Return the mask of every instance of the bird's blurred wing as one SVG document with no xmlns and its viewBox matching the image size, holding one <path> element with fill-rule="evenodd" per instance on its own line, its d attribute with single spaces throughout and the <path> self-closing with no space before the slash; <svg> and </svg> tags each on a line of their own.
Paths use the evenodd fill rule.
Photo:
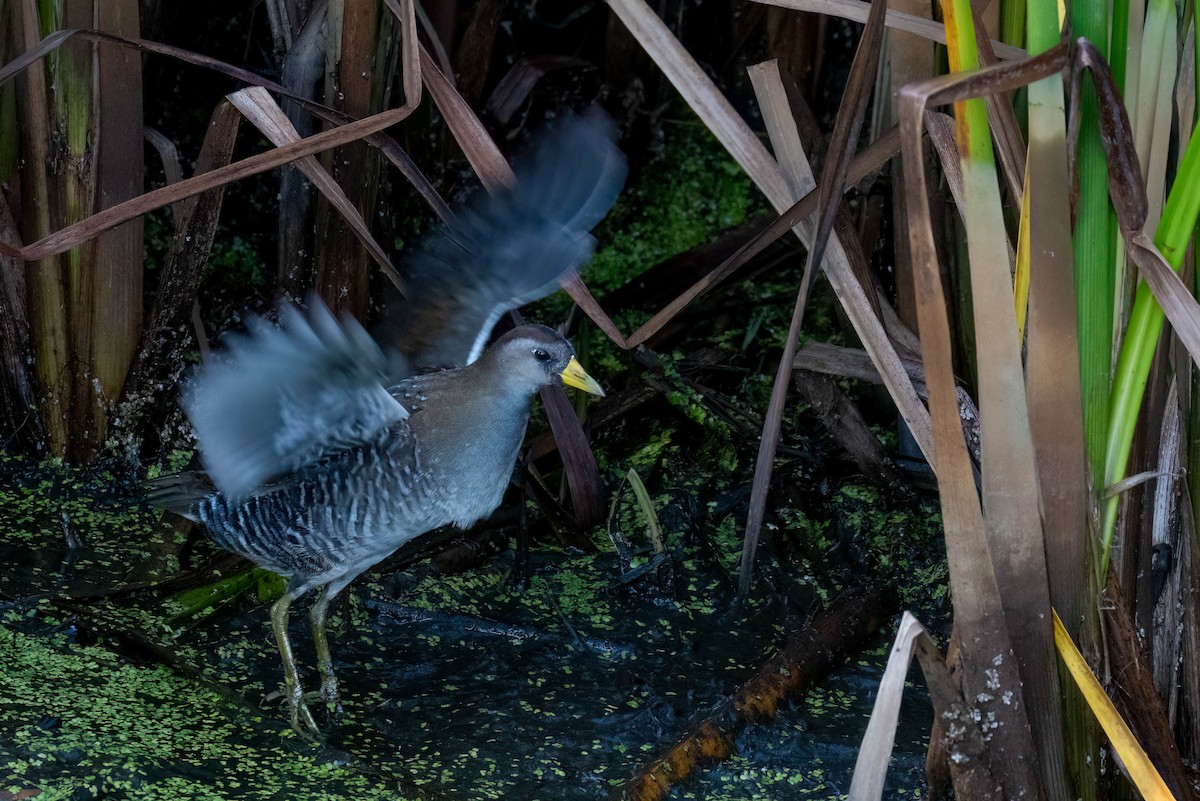
<svg viewBox="0 0 1200 801">
<path fill-rule="evenodd" d="M 604 218 L 615 203 L 624 184 L 627 171 L 626 157 L 615 144 L 618 133 L 615 122 L 597 106 L 581 116 L 569 114 L 542 129 L 532 146 L 514 161 L 514 171 L 521 205 L 541 213 L 566 231 L 589 232 Z"/>
<path fill-rule="evenodd" d="M 315 295 L 306 314 L 291 306 L 281 307 L 282 328 L 257 317 L 248 320 L 249 334 L 230 336 L 227 349 L 215 361 L 194 373 L 184 388 L 183 404 L 198 438 L 203 464 L 216 487 L 231 500 L 244 498 L 267 481 L 339 452 L 368 442 L 390 426 L 409 417 L 407 410 L 383 387 L 394 365 L 370 336 L 352 317 L 339 321 Z"/>
<path fill-rule="evenodd" d="M 614 204 L 626 177 L 626 159 L 615 143 L 617 131 L 613 121 L 598 109 L 581 116 L 570 114 L 541 130 L 532 146 L 515 164 L 516 186 L 490 195 L 482 192 L 457 213 L 455 221 L 431 234 L 406 262 L 407 284 L 405 301 L 391 305 L 379 336 L 405 354 L 411 364 L 423 366 L 462 365 L 474 360 L 481 352 L 495 323 L 504 312 L 549 294 L 568 271 L 585 263 L 592 255 L 595 240 L 589 233 Z"/>
</svg>

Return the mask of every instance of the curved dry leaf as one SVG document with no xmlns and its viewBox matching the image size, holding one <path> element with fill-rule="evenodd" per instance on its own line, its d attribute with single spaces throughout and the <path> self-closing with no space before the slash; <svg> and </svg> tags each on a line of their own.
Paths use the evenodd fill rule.
<svg viewBox="0 0 1200 801">
<path fill-rule="evenodd" d="M 1200 365 L 1200 304 L 1188 289 L 1179 275 L 1171 268 L 1149 236 L 1143 232 L 1139 232 L 1127 241 L 1127 249 L 1158 303 L 1162 308 L 1176 335 L 1187 349 L 1193 361 Z"/>
<path fill-rule="evenodd" d="M 920 622 L 911 613 L 904 611 L 882 678 L 881 677 L 872 711 L 856 760 L 848 795 L 848 801 L 875 801 L 882 799 L 887 770 L 894 744 L 907 675 L 917 641 L 923 638 L 926 647 L 936 651 L 936 646 Z"/>
<path fill-rule="evenodd" d="M 753 0 L 756 2 L 795 10 L 834 16 L 860 23 L 866 23 L 873 4 L 856 0 Z M 944 28 L 940 23 L 903 12 L 888 10 L 885 21 L 886 27 L 916 35 L 931 41 L 945 45 L 947 40 Z M 1028 55 L 1024 49 L 993 40 L 989 40 L 997 57 L 1007 60 L 1024 59 Z"/>
</svg>

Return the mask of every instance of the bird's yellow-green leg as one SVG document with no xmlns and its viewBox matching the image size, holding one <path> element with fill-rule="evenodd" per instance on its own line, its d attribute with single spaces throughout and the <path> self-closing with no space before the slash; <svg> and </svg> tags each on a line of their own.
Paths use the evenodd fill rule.
<svg viewBox="0 0 1200 801">
<path fill-rule="evenodd" d="M 310 620 L 317 656 L 317 666 L 322 678 L 321 697 L 333 715 L 340 717 L 343 713 L 337 682 L 333 667 L 326 630 L 327 613 L 332 594 L 327 587 L 322 591 L 310 610 Z"/>
<path fill-rule="evenodd" d="M 289 608 L 295 596 L 286 592 L 271 608 L 272 624 L 283 663 L 285 680 L 285 691 L 290 709 L 292 727 L 302 736 L 309 738 L 319 735 L 319 730 L 303 699 L 294 657 L 287 629 Z"/>
</svg>

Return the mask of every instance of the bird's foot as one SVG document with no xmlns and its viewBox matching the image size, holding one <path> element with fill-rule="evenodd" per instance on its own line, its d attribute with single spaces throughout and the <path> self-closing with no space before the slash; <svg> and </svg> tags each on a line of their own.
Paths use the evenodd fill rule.
<svg viewBox="0 0 1200 801">
<path fill-rule="evenodd" d="M 529 591 L 530 583 L 530 573 L 527 555 L 523 557 L 518 553 L 513 562 L 502 576 L 500 582 L 500 588 L 505 592 L 512 592 L 523 596 Z"/>
<path fill-rule="evenodd" d="M 298 685 L 287 685 L 284 694 L 287 699 L 290 710 L 290 724 L 299 736 L 310 742 L 317 743 L 321 742 L 321 733 L 310 710 L 305 702 L 302 691 Z"/>
<path fill-rule="evenodd" d="M 323 670 L 323 675 L 320 696 L 333 720 L 338 722 L 344 715 L 344 709 L 340 697 L 338 683 L 331 666 Z"/>
</svg>

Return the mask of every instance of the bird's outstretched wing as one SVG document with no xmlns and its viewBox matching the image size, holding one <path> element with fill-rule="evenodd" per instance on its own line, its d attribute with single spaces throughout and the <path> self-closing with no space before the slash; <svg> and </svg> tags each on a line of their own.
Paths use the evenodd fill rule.
<svg viewBox="0 0 1200 801">
<path fill-rule="evenodd" d="M 316 295 L 310 297 L 308 314 L 288 304 L 280 308 L 281 328 L 257 316 L 248 321 L 248 334 L 228 336 L 226 350 L 190 377 L 183 391 L 183 406 L 195 430 L 203 463 L 215 487 L 231 502 L 246 497 L 270 479 L 299 469 L 335 453 L 368 442 L 385 429 L 407 418 L 409 413 L 383 386 L 396 367 L 359 323 L 348 316 L 339 321 Z"/>
<path fill-rule="evenodd" d="M 595 245 L 589 231 L 604 217 L 615 202 L 626 177 L 626 159 L 616 145 L 616 126 L 602 110 L 595 109 L 579 117 L 569 113 L 540 131 L 531 147 L 514 163 L 516 186 L 492 195 L 481 192 L 457 212 L 455 221 L 431 234 L 406 261 L 406 300 L 390 305 L 387 319 L 378 330 L 379 338 L 401 351 L 414 366 L 431 367 L 468 364 L 480 355 L 496 322 L 506 311 L 548 295 L 567 272 L 589 260 Z"/>
</svg>

